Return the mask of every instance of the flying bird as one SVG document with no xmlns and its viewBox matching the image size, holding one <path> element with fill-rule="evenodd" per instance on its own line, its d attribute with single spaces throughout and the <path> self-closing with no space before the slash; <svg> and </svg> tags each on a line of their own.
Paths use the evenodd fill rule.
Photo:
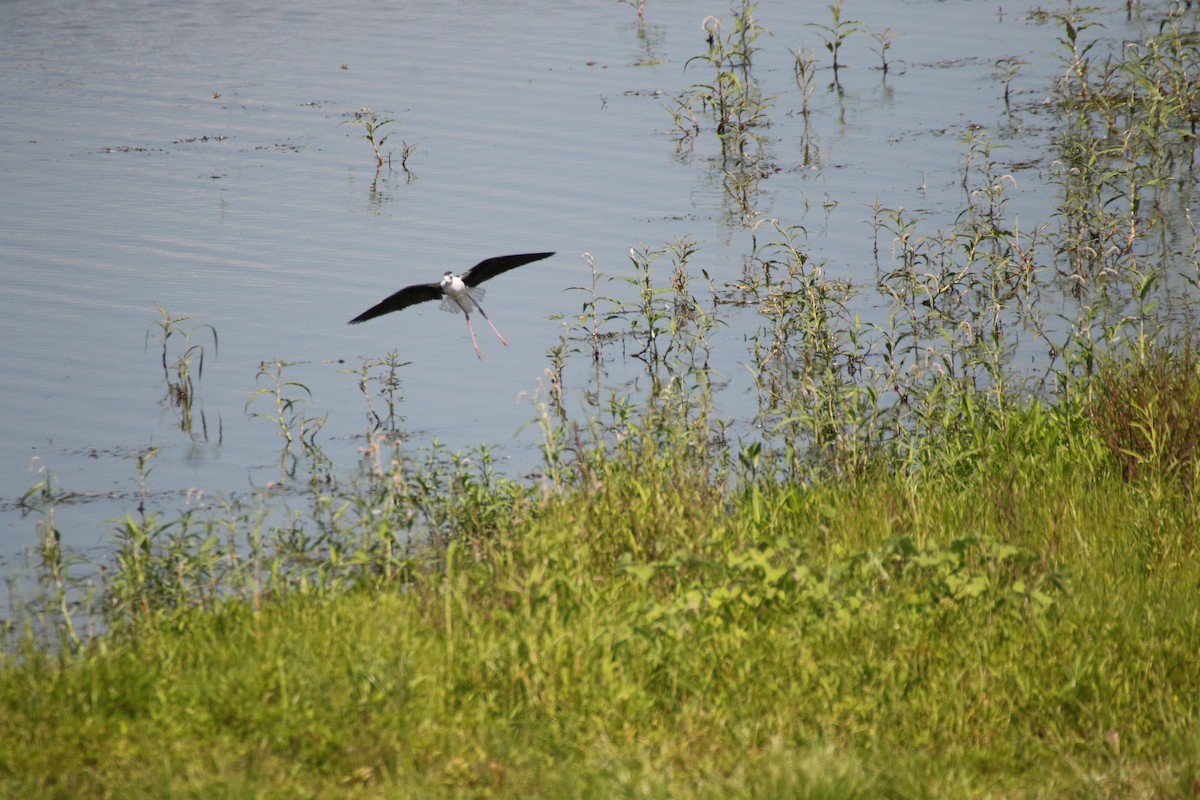
<svg viewBox="0 0 1200 800">
<path fill-rule="evenodd" d="M 508 348 L 508 343 L 490 320 L 479 302 L 484 297 L 486 289 L 478 287 L 481 283 L 517 267 L 553 256 L 552 252 L 500 256 L 483 260 L 460 276 L 446 270 L 440 283 L 415 284 L 401 289 L 348 322 L 357 324 L 391 312 L 398 311 L 423 302 L 441 299 L 440 309 L 453 313 L 461 310 L 465 316 L 476 354 L 482 361 L 482 356 L 470 320 L 472 310 L 478 310 L 504 345 Z"/>
</svg>

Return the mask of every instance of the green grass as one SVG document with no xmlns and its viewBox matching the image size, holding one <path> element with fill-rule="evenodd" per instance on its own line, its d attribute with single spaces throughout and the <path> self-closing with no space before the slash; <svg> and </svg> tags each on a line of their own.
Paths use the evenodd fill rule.
<svg viewBox="0 0 1200 800">
<path fill-rule="evenodd" d="M 31 644 L 11 651 L 0 677 L 0 792 L 10 797 L 1185 797 L 1200 772 L 1199 572 L 1187 533 L 1198 523 L 1196 506 L 1179 482 L 1159 482 L 1151 504 L 1145 481 L 1128 480 L 1083 416 L 1036 405 L 995 415 L 958 445 L 958 458 L 936 458 L 909 475 L 867 471 L 851 482 L 817 478 L 805 486 L 757 482 L 716 487 L 682 450 L 646 439 L 594 462 L 603 471 L 484 537 L 455 538 L 439 567 L 415 570 L 409 581 L 320 594 L 288 593 L 261 604 L 229 599 L 213 609 L 156 610 L 76 654 L 60 655 Z"/>
</svg>

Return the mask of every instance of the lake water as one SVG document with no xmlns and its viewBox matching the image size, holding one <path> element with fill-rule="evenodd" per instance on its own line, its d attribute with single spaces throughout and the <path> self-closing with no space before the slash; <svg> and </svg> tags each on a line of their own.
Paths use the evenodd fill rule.
<svg viewBox="0 0 1200 800">
<path fill-rule="evenodd" d="M 22 495 L 49 472 L 70 501 L 58 505 L 55 521 L 69 547 L 85 551 L 105 546 L 113 523 L 138 504 L 137 454 L 158 447 L 147 481 L 151 506 L 170 512 L 195 497 L 241 494 L 278 478 L 279 434 L 245 412 L 262 361 L 295 362 L 284 375 L 312 390 L 307 412 L 328 417 L 320 441 L 349 466 L 362 442 L 366 409 L 350 368 L 395 349 L 404 360 L 401 414 L 414 449 L 439 441 L 456 450 L 488 443 L 517 475 L 536 463 L 531 403 L 563 326 L 553 315 L 578 314 L 590 274 L 583 253 L 607 276 L 629 275 L 628 249 L 687 237 L 702 244 L 694 262 L 719 280 L 736 277 L 747 244 L 711 167 L 712 132 L 681 150 L 666 105 L 689 85 L 710 79 L 706 68 L 687 59 L 705 53 L 704 17 L 733 18 L 727 1 L 648 0 L 644 25 L 631 5 L 611 0 L 289 3 L 0 0 L 0 336 L 0 567 L 13 566 L 36 540 L 34 518 L 19 507 Z M 761 0 L 755 18 L 772 33 L 759 39 L 753 68 L 772 104 L 766 146 L 777 171 L 762 183 L 767 215 L 808 229 L 806 248 L 832 275 L 869 283 L 874 267 L 870 204 L 913 209 L 936 227 L 962 208 L 963 136 L 971 126 L 1009 131 L 1001 160 L 1017 180 L 1010 201 L 1031 224 L 1052 213 L 1040 105 L 1062 68 L 1057 26 L 1030 21 L 1026 5 L 966 0 L 850 0 L 844 12 L 869 31 L 896 31 L 885 76 L 874 40 L 862 31 L 846 40 L 838 94 L 817 24 L 831 24 L 828 3 Z M 545 250 L 558 254 L 489 283 L 487 310 L 512 347 L 477 325 L 484 360 L 475 359 L 464 323 L 428 304 L 352 328 L 346 321 L 394 290 L 495 255 Z M 196 327 L 191 342 L 205 348 L 189 434 L 170 402 L 154 334 L 157 304 Z M 731 416 L 752 417 L 755 401 L 737 388 L 744 331 L 727 330 L 715 367 L 734 381 L 722 402 Z M 792 50 L 810 48 L 819 58 L 807 149 Z M 397 120 L 385 129 L 393 164 L 378 171 L 360 125 L 342 123 L 362 111 Z M 1017 113 L 1006 117 L 996 60 L 1008 56 L 1026 61 L 1012 84 Z M 1116 42 L 1128 33 L 1123 3 L 1108 3 L 1123 13 L 1099 14 Z M 398 165 L 403 141 L 411 148 L 406 171 Z"/>
</svg>

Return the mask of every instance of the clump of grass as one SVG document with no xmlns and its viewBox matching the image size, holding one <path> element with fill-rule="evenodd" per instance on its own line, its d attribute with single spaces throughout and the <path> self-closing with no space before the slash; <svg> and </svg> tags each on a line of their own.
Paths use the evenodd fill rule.
<svg viewBox="0 0 1200 800">
<path fill-rule="evenodd" d="M 1195 486 L 1200 473 L 1200 365 L 1191 346 L 1186 344 L 1182 347 L 1154 346 L 1140 359 L 1121 361 L 1111 357 L 1103 359 L 1097 372 L 1089 402 L 1089 416 L 1098 434 L 1119 464 L 1123 475 L 1129 479 L 1179 479 L 1187 487 Z"/>
</svg>

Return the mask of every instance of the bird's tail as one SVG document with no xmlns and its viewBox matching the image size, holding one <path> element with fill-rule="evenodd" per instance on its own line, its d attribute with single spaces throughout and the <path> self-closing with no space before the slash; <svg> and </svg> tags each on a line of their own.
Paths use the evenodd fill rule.
<svg viewBox="0 0 1200 800">
<path fill-rule="evenodd" d="M 455 300 L 448 295 L 444 295 L 439 306 L 441 310 L 452 314 L 463 313 L 463 310 Z M 486 296 L 486 289 L 479 287 L 469 287 L 467 292 L 472 301 L 472 310 L 479 309 L 479 302 Z"/>
</svg>

